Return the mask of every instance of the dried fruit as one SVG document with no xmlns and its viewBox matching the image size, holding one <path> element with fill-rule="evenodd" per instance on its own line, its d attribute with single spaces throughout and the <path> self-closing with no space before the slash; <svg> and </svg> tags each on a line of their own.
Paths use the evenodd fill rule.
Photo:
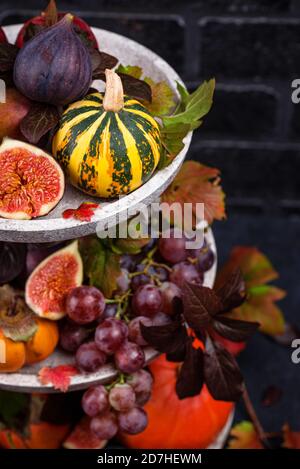
<svg viewBox="0 0 300 469">
<path fill-rule="evenodd" d="M 65 105 L 83 97 L 87 93 L 92 81 L 92 64 L 88 50 L 76 34 L 72 22 L 74 16 L 67 14 L 56 24 L 43 30 L 24 45 L 18 54 L 14 66 L 14 82 L 17 88 L 26 96 L 35 101 L 48 103 L 56 105 Z"/>
<path fill-rule="evenodd" d="M 63 444 L 63 447 L 67 449 L 100 449 L 104 447 L 108 442 L 99 438 L 90 430 L 90 418 L 84 417 L 74 429 Z"/>
<path fill-rule="evenodd" d="M 65 307 L 64 303 L 67 293 L 74 288 L 82 284 L 83 276 L 83 270 L 82 261 L 78 249 L 78 242 L 76 241 L 66 247 L 56 252 L 44 260 L 31 274 L 26 283 L 25 299 L 28 305 L 37 315 L 53 320 L 57 320 L 61 318 L 65 315 Z"/>
<path fill-rule="evenodd" d="M 57 204 L 63 196 L 64 188 L 64 175 L 60 167 L 53 158 L 42 150 L 36 147 L 17 140 L 6 138 L 0 146 L 0 216 L 12 219 L 29 219 L 44 215 L 50 212 Z"/>
<path fill-rule="evenodd" d="M 24 137 L 20 130 L 20 124 L 22 120 L 28 112 L 32 103 L 30 100 L 20 93 L 17 89 L 13 88 L 8 88 L 6 91 L 6 98 L 5 103 L 1 103 L 0 108 L 0 137 L 1 141 L 4 137 L 14 138 L 24 140 Z M 1 37 L 0 40 L 1 43 Z"/>
</svg>

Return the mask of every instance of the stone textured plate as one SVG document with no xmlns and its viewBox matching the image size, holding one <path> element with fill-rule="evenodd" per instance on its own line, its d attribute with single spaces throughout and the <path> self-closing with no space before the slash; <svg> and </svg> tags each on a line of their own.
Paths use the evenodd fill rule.
<svg viewBox="0 0 300 469">
<path fill-rule="evenodd" d="M 107 201 L 90 197 L 67 184 L 64 197 L 52 212 L 46 216 L 32 220 L 23 221 L 0 219 L 0 240 L 3 241 L 36 243 L 62 241 L 81 237 L 95 232 L 98 221 L 109 223 L 115 220 L 116 215 L 122 216 L 126 215 L 128 209 L 134 210 L 142 203 L 148 205 L 158 197 L 169 185 L 178 171 L 184 159 L 190 144 L 192 133 L 185 138 L 185 147 L 168 167 L 155 173 L 151 179 L 141 187 L 132 193 L 117 200 Z M 151 76 L 155 80 L 166 80 L 175 91 L 176 87 L 175 81 L 180 79 L 176 72 L 160 57 L 145 47 L 125 37 L 95 27 L 93 30 L 103 51 L 113 54 L 124 64 L 140 65 L 147 76 Z M 66 220 L 61 217 L 62 212 L 67 208 L 77 208 L 81 203 L 90 200 L 101 203 L 101 209 L 97 210 L 91 222 L 81 222 L 74 220 Z M 13 42 L 21 25 L 4 26 L 9 41 Z M 94 86 L 103 89 L 103 82 L 96 81 Z"/>
<path fill-rule="evenodd" d="M 35 365 L 27 366 L 23 368 L 17 373 L 0 373 L 0 389 L 5 389 L 20 392 L 45 392 L 49 393 L 56 392 L 52 385 L 42 385 L 38 378 L 38 374 L 40 369 L 46 366 L 56 366 L 64 364 L 74 364 L 74 356 L 62 351 L 58 349 L 46 360 Z M 117 373 L 113 365 L 109 364 L 104 366 L 96 373 L 84 374 L 79 374 L 71 378 L 71 384 L 69 390 L 73 391 L 86 388 L 92 385 L 109 382 L 113 380 Z M 212 287 L 215 279 L 217 266 L 217 255 L 215 241 L 211 230 L 209 228 L 206 237 L 215 254 L 216 261 L 210 270 L 205 274 L 204 283 L 205 286 Z M 158 356 L 158 352 L 150 348 L 145 349 L 147 362 L 149 362 Z"/>
</svg>

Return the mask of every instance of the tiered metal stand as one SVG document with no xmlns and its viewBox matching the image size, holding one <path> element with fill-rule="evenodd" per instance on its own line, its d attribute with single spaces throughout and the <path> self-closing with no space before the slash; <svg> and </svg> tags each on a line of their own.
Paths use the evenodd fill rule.
<svg viewBox="0 0 300 469">
<path fill-rule="evenodd" d="M 95 201 L 95 198 L 91 198 L 68 185 L 62 200 L 55 209 L 48 216 L 28 221 L 21 221 L 0 219 L 0 240 L 5 241 L 25 243 L 44 243 L 65 241 L 95 233 L 99 222 L 109 224 L 118 222 L 118 217 L 124 217 L 130 211 L 138 210 L 141 204 L 149 205 L 159 197 L 172 181 L 180 168 L 188 150 L 192 135 L 188 134 L 185 141 L 185 147 L 182 151 L 167 168 L 156 172 L 152 178 L 140 188 L 119 200 L 111 201 L 99 200 L 101 207 L 97 209 L 91 222 L 80 222 L 72 219 L 66 220 L 62 218 L 62 212 L 67 208 L 75 208 L 83 202 L 90 200 Z M 166 80 L 176 91 L 176 81 L 181 81 L 175 71 L 162 59 L 150 50 L 127 38 L 113 33 L 95 28 L 94 31 L 101 49 L 118 57 L 121 63 L 141 66 L 146 76 L 151 76 L 155 81 Z M 42 385 L 38 378 L 39 368 L 46 366 L 56 366 L 60 364 L 73 363 L 74 357 L 57 350 L 53 355 L 40 364 L 25 367 L 17 373 L 9 374 L 0 374 L 0 389 L 22 392 L 56 392 L 51 385 Z M 98 373 L 80 374 L 71 379 L 70 391 L 84 389 L 94 384 L 107 383 L 114 379 L 116 371 L 112 365 L 105 365 Z M 15 24 L 4 28 L 10 43 L 14 41 L 20 26 Z M 214 282 L 216 270 L 216 264 L 205 274 L 205 285 L 211 287 Z M 157 352 L 149 347 L 145 352 L 148 362 L 157 356 Z M 209 230 L 207 235 L 216 255 L 216 248 L 212 232 Z M 229 421 L 220 438 L 223 442 L 228 430 Z M 104 84 L 95 82 L 95 86 L 102 90 Z M 221 443 L 219 440 L 214 447 L 220 447 Z"/>
</svg>

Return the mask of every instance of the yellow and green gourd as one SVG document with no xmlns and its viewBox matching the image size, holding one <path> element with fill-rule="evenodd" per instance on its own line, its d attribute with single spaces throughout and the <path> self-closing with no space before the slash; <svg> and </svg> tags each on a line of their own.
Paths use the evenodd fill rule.
<svg viewBox="0 0 300 469">
<path fill-rule="evenodd" d="M 60 163 L 69 177 L 72 184 L 81 190 L 91 195 L 108 198 L 131 192 L 140 186 L 150 178 L 159 162 L 161 150 L 161 142 L 159 125 L 146 108 L 136 100 L 124 95 L 121 79 L 113 70 L 106 70 L 106 90 L 104 96 L 97 92 L 89 94 L 83 99 L 70 105 L 63 114 L 52 144 L 53 155 Z"/>
</svg>

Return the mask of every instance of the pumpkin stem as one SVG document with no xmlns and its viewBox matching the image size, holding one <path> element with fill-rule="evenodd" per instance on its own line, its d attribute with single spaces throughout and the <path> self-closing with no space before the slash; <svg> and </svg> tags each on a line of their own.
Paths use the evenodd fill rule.
<svg viewBox="0 0 300 469">
<path fill-rule="evenodd" d="M 105 111 L 119 112 L 124 106 L 124 94 L 123 87 L 121 79 L 117 73 L 109 69 L 105 69 L 106 83 L 106 89 L 103 101 L 103 107 Z"/>
</svg>

